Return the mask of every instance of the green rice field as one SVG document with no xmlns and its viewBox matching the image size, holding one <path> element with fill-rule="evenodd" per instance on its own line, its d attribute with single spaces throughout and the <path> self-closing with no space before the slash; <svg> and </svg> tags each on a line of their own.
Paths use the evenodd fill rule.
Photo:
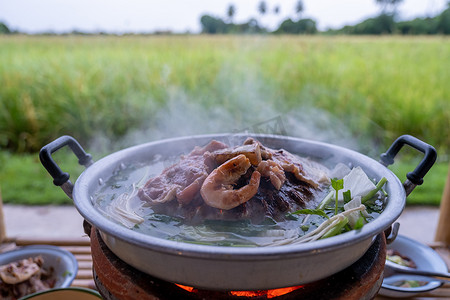
<svg viewBox="0 0 450 300">
<path fill-rule="evenodd" d="M 448 169 L 448 152 L 450 148 L 450 40 L 444 36 L 420 37 L 270 36 L 205 36 L 201 35 L 155 36 L 19 36 L 0 36 L 0 186 L 5 203 L 68 203 L 64 194 L 55 187 L 38 162 L 37 153 L 42 146 L 61 135 L 72 135 L 93 155 L 99 157 L 124 147 L 162 138 L 194 134 L 253 131 L 289 135 L 332 143 L 351 148 L 376 158 L 401 134 L 411 134 L 434 146 L 439 152 L 438 164 L 429 175 L 434 180 L 425 180 L 423 192 L 413 193 L 408 202 L 439 204 Z M 419 154 L 408 150 L 399 159 L 405 161 L 398 172 L 415 167 L 410 161 Z"/>
</svg>

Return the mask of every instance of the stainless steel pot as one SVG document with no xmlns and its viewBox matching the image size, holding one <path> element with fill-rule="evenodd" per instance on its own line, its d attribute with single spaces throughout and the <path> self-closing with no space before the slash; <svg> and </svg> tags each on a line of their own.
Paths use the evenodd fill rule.
<svg viewBox="0 0 450 300">
<path fill-rule="evenodd" d="M 406 135 L 399 137 L 381 158 L 381 163 L 359 153 L 339 146 L 284 136 L 260 135 L 251 135 L 269 147 L 282 148 L 302 156 L 306 156 L 321 162 L 335 164 L 339 162 L 362 167 L 370 178 L 380 179 L 385 176 L 388 181 L 385 188 L 389 196 L 385 209 L 378 218 L 367 224 L 361 230 L 348 232 L 337 236 L 305 244 L 255 248 L 241 248 L 198 245 L 160 239 L 130 230 L 108 219 L 93 207 L 92 196 L 99 187 L 99 182 L 110 177 L 114 170 L 122 164 L 149 161 L 156 155 L 171 156 L 189 152 L 197 145 L 204 145 L 212 139 L 230 142 L 230 138 L 242 143 L 248 135 L 231 135 L 223 134 L 182 137 L 143 144 L 113 153 L 94 163 L 75 140 L 68 136 L 64 136 L 43 147 L 40 153 L 41 162 L 54 179 L 54 184 L 60 186 L 73 200 L 78 211 L 87 221 L 98 229 L 106 245 L 120 258 L 128 264 L 146 273 L 165 280 L 186 285 L 213 290 L 247 290 L 270 289 L 303 284 L 324 278 L 341 270 L 355 262 L 367 251 L 375 236 L 389 229 L 404 209 L 406 197 L 417 184 L 421 184 L 424 176 L 436 160 L 436 152 L 433 147 L 411 136 Z M 394 157 L 405 143 L 426 154 L 423 159 L 414 171 L 407 174 L 407 179 L 403 186 L 399 180 L 386 166 L 393 163 Z M 81 174 L 74 185 L 69 181 L 69 174 L 62 172 L 58 165 L 52 159 L 52 153 L 64 146 L 69 146 L 87 169 Z"/>
</svg>

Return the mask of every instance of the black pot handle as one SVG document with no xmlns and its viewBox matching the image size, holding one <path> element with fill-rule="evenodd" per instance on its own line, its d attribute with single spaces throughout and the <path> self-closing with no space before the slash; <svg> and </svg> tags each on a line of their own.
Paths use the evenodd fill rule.
<svg viewBox="0 0 450 300">
<path fill-rule="evenodd" d="M 408 145 L 423 153 L 424 153 L 424 157 L 417 167 L 413 171 L 406 174 L 407 181 L 403 184 L 408 195 L 417 185 L 421 185 L 423 182 L 423 178 L 433 165 L 437 158 L 437 153 L 434 147 L 410 135 L 402 135 L 394 141 L 394 142 L 390 147 L 385 153 L 381 154 L 380 161 L 383 165 L 387 166 L 394 163 L 394 158 L 398 153 L 401 148 L 405 145 Z"/>
<path fill-rule="evenodd" d="M 56 162 L 53 160 L 52 155 L 54 152 L 60 149 L 65 146 L 69 146 L 70 148 L 77 157 L 80 165 L 84 165 L 86 168 L 93 164 L 92 156 L 89 154 L 87 154 L 77 141 L 71 136 L 61 136 L 52 142 L 41 148 L 39 155 L 40 160 L 43 165 L 54 180 L 53 181 L 54 184 L 61 187 L 71 199 L 73 186 L 69 179 L 70 175 L 67 173 L 62 171 Z"/>
</svg>

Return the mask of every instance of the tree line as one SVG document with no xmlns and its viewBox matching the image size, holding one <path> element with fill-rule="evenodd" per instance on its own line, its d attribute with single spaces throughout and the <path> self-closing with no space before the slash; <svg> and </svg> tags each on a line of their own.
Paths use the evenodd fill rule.
<svg viewBox="0 0 450 300">
<path fill-rule="evenodd" d="M 205 14 L 200 17 L 201 32 L 205 34 L 257 34 L 261 33 L 280 34 L 351 34 L 359 35 L 390 34 L 419 35 L 434 34 L 450 34 L 450 0 L 447 4 L 447 8 L 437 16 L 432 17 L 416 18 L 412 20 L 404 21 L 396 21 L 398 13 L 397 7 L 404 0 L 374 0 L 380 7 L 380 14 L 351 26 L 347 25 L 339 29 L 329 29 L 323 32 L 319 32 L 316 21 L 310 18 L 303 18 L 302 14 L 305 8 L 303 0 L 298 0 L 295 5 L 294 10 L 294 17 L 289 17 L 282 21 L 277 28 L 270 30 L 254 17 L 245 22 L 239 23 L 233 22 L 238 8 L 233 4 L 229 4 L 226 10 L 226 14 L 224 18 Z M 258 3 L 257 10 L 261 19 L 266 15 L 270 14 L 279 15 L 281 9 L 279 3 L 270 8 L 265 0 L 263 0 Z M 17 31 L 11 31 L 6 24 L 0 22 L 0 34 L 8 34 L 21 33 Z M 88 34 L 84 32 L 73 31 L 72 34 Z M 164 32 L 164 34 L 169 34 L 172 32 Z M 108 34 L 103 32 L 99 34 Z"/>
<path fill-rule="evenodd" d="M 215 17 L 207 14 L 200 17 L 200 21 L 202 29 L 202 33 L 209 34 L 246 34 L 251 33 L 292 34 L 351 34 L 369 35 L 378 34 L 422 34 L 450 34 L 450 1 L 447 5 L 447 8 L 441 13 L 434 17 L 416 18 L 412 20 L 404 21 L 395 21 L 398 14 L 397 7 L 404 0 L 374 0 L 381 8 L 379 15 L 373 17 L 351 26 L 347 25 L 339 29 L 329 29 L 323 32 L 319 32 L 316 21 L 310 18 L 302 18 L 302 13 L 304 10 L 303 0 L 299 0 L 296 4 L 294 10 L 296 17 L 284 19 L 276 29 L 270 30 L 263 26 L 256 18 L 251 18 L 248 22 L 238 23 L 232 22 L 237 10 L 235 4 L 230 4 L 227 9 L 225 18 Z M 266 2 L 261 0 L 257 8 L 261 18 L 272 11 L 277 16 L 280 11 L 280 6 L 276 5 L 270 10 Z"/>
</svg>

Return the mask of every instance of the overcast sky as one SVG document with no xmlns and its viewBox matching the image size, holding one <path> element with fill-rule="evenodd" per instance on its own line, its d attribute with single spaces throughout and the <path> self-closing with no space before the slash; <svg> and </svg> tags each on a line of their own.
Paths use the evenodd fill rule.
<svg viewBox="0 0 450 300">
<path fill-rule="evenodd" d="M 176 32 L 200 32 L 200 15 L 208 14 L 226 19 L 227 8 L 231 3 L 236 7 L 235 22 L 247 21 L 252 17 L 257 18 L 263 25 L 272 29 L 287 17 L 295 17 L 295 5 L 298 0 L 266 0 L 268 7 L 268 13 L 261 18 L 257 9 L 260 0 L 145 0 L 0 0 L 0 21 L 6 24 L 10 29 L 33 33 L 51 31 L 59 33 L 75 30 L 91 32 L 97 32 L 102 31 L 112 33 L 135 32 L 152 32 L 158 30 L 170 30 Z M 316 20 L 319 29 L 338 28 L 344 25 L 352 25 L 366 18 L 374 16 L 380 12 L 375 0 L 304 0 L 304 11 L 302 16 Z M 416 17 L 433 16 L 441 12 L 446 7 L 448 0 L 404 0 L 398 8 L 400 19 L 409 19 Z M 278 4 L 281 12 L 276 16 L 272 10 Z"/>
</svg>

